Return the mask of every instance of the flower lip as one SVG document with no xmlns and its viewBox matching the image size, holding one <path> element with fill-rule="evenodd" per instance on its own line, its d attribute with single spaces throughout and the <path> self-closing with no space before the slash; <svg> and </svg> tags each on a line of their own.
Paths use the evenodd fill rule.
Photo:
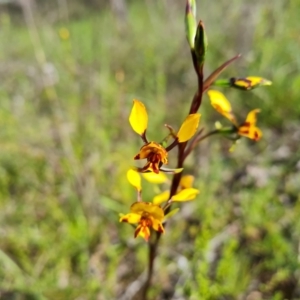
<svg viewBox="0 0 300 300">
<path fill-rule="evenodd" d="M 150 228 L 152 228 L 160 233 L 164 233 L 164 228 L 162 224 L 164 217 L 164 213 L 163 209 L 159 206 L 149 202 L 136 202 L 130 207 L 130 213 L 125 215 L 121 215 L 120 222 L 125 222 L 133 224 L 138 223 L 138 225 L 135 231 L 135 237 L 139 236 L 143 237 L 147 242 L 150 235 Z"/>
<path fill-rule="evenodd" d="M 157 143 L 152 141 L 142 146 L 139 153 L 133 158 L 136 160 L 143 159 L 147 159 L 147 164 L 142 168 L 142 172 L 145 172 L 149 170 L 149 169 L 156 173 L 159 173 L 159 170 L 162 165 L 168 163 L 168 153 L 165 148 L 161 145 Z"/>
<path fill-rule="evenodd" d="M 149 156 L 150 158 L 154 155 L 157 155 L 164 164 L 167 164 L 168 160 L 167 159 L 168 154 L 165 148 L 161 145 L 153 141 L 150 142 L 142 146 L 139 153 L 134 157 L 135 160 L 139 159 L 143 159 L 147 158 L 149 161 Z"/>
</svg>

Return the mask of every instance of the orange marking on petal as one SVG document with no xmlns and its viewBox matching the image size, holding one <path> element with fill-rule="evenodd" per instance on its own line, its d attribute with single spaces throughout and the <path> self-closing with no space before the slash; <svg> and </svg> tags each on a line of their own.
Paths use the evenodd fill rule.
<svg viewBox="0 0 300 300">
<path fill-rule="evenodd" d="M 134 158 L 134 160 L 139 160 L 140 158 L 140 154 L 137 154 Z"/>
<path fill-rule="evenodd" d="M 240 129 L 239 132 L 241 134 L 249 134 L 249 129 L 243 128 L 244 129 Z"/>
<path fill-rule="evenodd" d="M 157 231 L 160 233 L 164 233 L 164 229 L 162 225 L 160 224 Z"/>
<path fill-rule="evenodd" d="M 135 239 L 136 238 L 142 229 L 142 225 L 139 225 L 136 229 L 134 235 Z"/>
<path fill-rule="evenodd" d="M 167 158 L 168 154 L 168 153 L 165 148 L 161 145 L 155 142 L 150 142 L 141 147 L 140 152 L 133 158 L 136 159 L 147 159 L 147 163 L 141 170 L 141 172 L 145 172 L 149 170 L 149 169 L 153 171 L 155 173 L 159 173 L 159 168 L 160 168 L 162 164 L 167 164 L 168 162 Z"/>
<path fill-rule="evenodd" d="M 159 169 L 156 168 L 156 167 L 152 168 L 153 172 L 157 174 L 159 174 Z M 155 165 L 154 165 L 155 166 Z"/>
</svg>

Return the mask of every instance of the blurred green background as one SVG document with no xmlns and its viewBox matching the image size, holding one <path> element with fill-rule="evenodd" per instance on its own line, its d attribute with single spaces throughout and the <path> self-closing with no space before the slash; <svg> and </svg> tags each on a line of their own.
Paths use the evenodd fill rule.
<svg viewBox="0 0 300 300">
<path fill-rule="evenodd" d="M 146 103 L 149 116 L 148 137 L 159 141 L 168 133 L 162 124 L 168 123 L 178 129 L 186 115 L 196 87 L 196 80 L 184 31 L 184 0 L 104 1 L 0 1 L 0 8 L 0 299 L 125 299 L 139 299 L 136 293 L 143 280 L 147 264 L 147 244 L 141 239 L 133 239 L 133 227 L 118 222 L 118 214 L 128 212 L 130 204 L 136 200 L 136 193 L 126 180 L 126 170 L 134 164 L 133 158 L 143 143 L 131 129 L 128 120 L 133 97 Z M 187 161 L 185 172 L 196 176 L 195 186 L 202 191 L 196 200 L 182 205 L 179 213 L 171 219 L 161 242 L 157 259 L 154 280 L 149 299 L 300 299 L 300 204 L 300 92 L 300 41 L 300 0 L 248 1 L 203 1 L 197 1 L 198 17 L 204 21 L 208 35 L 209 47 L 205 69 L 206 76 L 226 60 L 239 53 L 244 55 L 223 73 L 221 78 L 257 75 L 273 81 L 273 85 L 248 92 L 222 89 L 230 101 L 236 114 L 243 120 L 250 109 L 261 108 L 257 123 L 264 133 L 263 139 L 256 144 L 243 138 L 233 153 L 228 152 L 232 142 L 218 137 L 205 141 Z M 212 109 L 205 94 L 200 111 L 202 115 L 201 125 L 206 129 L 213 128 L 216 120 L 227 122 Z M 143 199 L 149 202 L 159 189 L 143 181 Z M 170 152 L 170 167 L 175 167 L 176 152 Z"/>
</svg>

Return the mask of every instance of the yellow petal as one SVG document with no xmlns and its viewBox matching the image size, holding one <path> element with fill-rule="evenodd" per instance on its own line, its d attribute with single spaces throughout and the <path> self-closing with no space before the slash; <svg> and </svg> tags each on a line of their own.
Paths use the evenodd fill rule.
<svg viewBox="0 0 300 300">
<path fill-rule="evenodd" d="M 254 88 L 261 82 L 262 78 L 258 77 L 248 77 L 246 78 L 238 78 L 234 80 L 232 84 L 233 86 L 243 90 L 250 90 Z"/>
<path fill-rule="evenodd" d="M 127 178 L 130 184 L 134 186 L 138 191 L 141 191 L 141 178 L 138 172 L 135 171 L 131 169 L 127 171 Z"/>
<path fill-rule="evenodd" d="M 161 222 L 155 219 L 152 221 L 152 228 L 157 231 L 161 233 L 164 233 L 164 228 Z"/>
<path fill-rule="evenodd" d="M 193 184 L 194 180 L 194 176 L 190 175 L 183 175 L 181 179 L 179 185 L 182 189 L 191 188 Z"/>
<path fill-rule="evenodd" d="M 256 141 L 260 140 L 263 135 L 261 130 L 257 127 L 255 127 L 251 130 L 250 134 L 250 138 L 254 140 L 255 141 Z"/>
<path fill-rule="evenodd" d="M 129 121 L 134 131 L 140 135 L 143 135 L 147 128 L 148 122 L 148 117 L 146 109 L 143 103 L 137 100 L 133 100 L 133 104 L 134 103 L 130 114 Z"/>
<path fill-rule="evenodd" d="M 215 109 L 221 114 L 228 119 L 234 124 L 236 124 L 237 123 L 235 117 L 232 112 L 231 104 L 230 103 L 224 95 L 220 92 L 216 90 L 210 90 L 207 92 L 211 102 L 211 104 L 213 107 Z"/>
<path fill-rule="evenodd" d="M 240 126 L 238 132 L 239 134 L 255 141 L 258 141 L 262 136 L 263 135 L 261 131 L 258 127 L 254 126 L 249 126 L 243 125 L 245 126 Z"/>
<path fill-rule="evenodd" d="M 256 116 L 260 111 L 259 109 L 254 109 L 248 113 L 246 120 L 240 127 L 239 125 L 238 133 L 243 136 L 245 136 L 253 140 L 257 141 L 262 137 L 262 133 L 260 129 L 257 127 L 256 126 L 257 119 Z"/>
<path fill-rule="evenodd" d="M 200 118 L 201 115 L 198 113 L 196 114 L 191 114 L 187 116 L 187 117 L 181 126 L 177 135 L 178 140 L 180 143 L 185 142 L 192 138 L 192 137 L 195 133 L 198 127 Z"/>
<path fill-rule="evenodd" d="M 135 233 L 135 237 L 140 236 L 146 240 L 147 242 L 149 239 L 150 235 L 150 231 L 149 227 L 145 226 L 142 226 L 140 225 L 136 228 Z"/>
<path fill-rule="evenodd" d="M 161 193 L 153 198 L 153 204 L 158 205 L 162 203 L 167 201 L 169 199 L 170 193 L 169 191 L 165 191 Z"/>
<path fill-rule="evenodd" d="M 179 210 L 179 208 L 176 208 L 172 210 L 166 215 L 165 216 L 163 222 L 164 222 L 171 217 L 176 214 Z"/>
<path fill-rule="evenodd" d="M 219 110 L 229 112 L 232 110 L 230 102 L 227 99 L 224 95 L 224 94 L 216 90 L 210 90 L 207 92 L 210 99 L 212 105 L 216 110 L 221 109 Z M 217 107 L 216 109 L 214 106 L 215 104 Z"/>
<path fill-rule="evenodd" d="M 142 215 L 145 213 L 147 213 L 155 219 L 160 220 L 160 221 L 163 220 L 164 214 L 164 212 L 162 208 L 157 205 L 154 204 L 149 202 L 137 202 L 133 204 L 132 205 L 130 209 L 131 213 L 135 214 Z"/>
<path fill-rule="evenodd" d="M 187 188 L 189 189 L 184 189 L 182 190 L 177 194 L 172 197 L 172 201 L 179 201 L 177 202 L 184 201 L 194 200 L 198 193 L 199 195 L 199 190 L 198 190 L 194 188 Z"/>
<path fill-rule="evenodd" d="M 134 213 L 130 213 L 125 215 L 124 215 L 120 217 L 119 222 L 124 222 L 132 224 L 138 223 L 140 221 L 141 217 L 141 215 Z"/>
<path fill-rule="evenodd" d="M 268 80 L 264 78 L 252 76 L 250 76 L 246 78 L 252 81 L 251 82 L 255 83 L 261 86 L 267 86 L 272 85 L 272 81 Z"/>
<path fill-rule="evenodd" d="M 247 116 L 245 123 L 252 125 L 255 125 L 257 121 L 257 117 L 256 116 L 260 111 L 260 109 L 255 109 L 251 111 L 250 111 Z"/>
<path fill-rule="evenodd" d="M 272 85 L 272 82 L 268 80 L 261 77 L 252 76 L 248 76 L 247 78 L 246 76 L 246 79 L 251 81 L 251 86 L 257 86 L 255 85 L 264 86 Z"/>
<path fill-rule="evenodd" d="M 158 173 L 159 174 L 152 172 L 148 172 L 150 173 L 144 173 L 142 174 L 145 179 L 151 183 L 157 184 L 161 184 L 167 182 L 165 181 L 169 181 L 168 180 L 167 176 L 163 173 L 162 172 Z"/>
</svg>

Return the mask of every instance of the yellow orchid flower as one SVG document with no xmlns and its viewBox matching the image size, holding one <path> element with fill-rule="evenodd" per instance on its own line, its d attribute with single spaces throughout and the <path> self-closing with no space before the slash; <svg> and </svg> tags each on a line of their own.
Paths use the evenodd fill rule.
<svg viewBox="0 0 300 300">
<path fill-rule="evenodd" d="M 260 86 L 267 86 L 272 85 L 272 82 L 268 80 L 261 77 L 251 76 L 247 76 L 249 77 L 241 78 L 231 78 L 231 86 L 242 90 L 251 90 Z"/>
<path fill-rule="evenodd" d="M 247 76 L 249 77 L 237 78 L 233 77 L 229 79 L 219 79 L 215 81 L 214 81 L 212 85 L 222 87 L 229 87 L 247 91 L 254 89 L 261 86 L 268 86 L 272 85 L 272 82 L 268 80 L 261 77 L 253 76 Z"/>
<path fill-rule="evenodd" d="M 130 208 L 130 213 L 120 216 L 120 222 L 126 222 L 132 224 L 138 224 L 134 235 L 135 237 L 139 236 L 143 237 L 148 242 L 150 235 L 150 228 L 152 228 L 160 233 L 164 233 L 164 228 L 162 222 L 165 216 L 163 209 L 159 206 L 149 202 L 135 202 Z"/>
<path fill-rule="evenodd" d="M 182 169 L 168 169 L 162 168 L 162 165 L 168 164 L 168 151 L 174 148 L 166 148 L 159 143 L 152 141 L 148 142 L 146 135 L 146 132 L 148 124 L 148 116 L 147 111 L 144 104 L 138 100 L 134 99 L 133 102 L 133 106 L 129 117 L 129 121 L 134 131 L 141 136 L 145 144 L 141 148 L 138 154 L 133 158 L 136 160 L 143 159 L 147 159 L 147 162 L 144 167 L 140 168 L 136 168 L 136 171 L 143 173 L 148 172 L 153 172 L 158 174 L 160 170 L 166 172 L 177 173 L 182 171 Z M 179 143 L 185 142 L 192 138 L 196 131 L 198 127 L 200 118 L 200 114 L 189 114 L 182 124 L 177 134 L 170 129 L 170 135 L 174 138 L 176 143 L 173 146 Z"/>
<path fill-rule="evenodd" d="M 221 92 L 214 90 L 209 90 L 208 95 L 210 99 L 212 105 L 218 112 L 231 121 L 236 129 L 236 131 L 239 135 L 247 137 L 252 140 L 257 141 L 262 137 L 262 133 L 260 129 L 256 125 L 257 120 L 256 116 L 260 111 L 259 109 L 255 109 L 249 112 L 245 121 L 241 124 L 238 123 L 232 111 L 231 106 L 229 102 L 225 96 Z"/>
<path fill-rule="evenodd" d="M 260 112 L 260 110 L 258 109 L 254 109 L 248 113 L 246 120 L 243 124 L 239 126 L 238 130 L 238 134 L 245 136 L 253 140 L 257 141 L 262 137 L 262 133 L 260 129 L 257 127 L 256 126 L 256 114 Z"/>
<path fill-rule="evenodd" d="M 134 237 L 140 236 L 148 242 L 151 232 L 151 228 L 161 233 L 165 231 L 162 223 L 179 211 L 179 207 L 174 209 L 165 214 L 165 208 L 161 208 L 159 204 L 168 200 L 169 200 L 169 191 L 166 191 L 161 194 L 154 197 L 153 202 L 143 202 L 141 198 L 142 187 L 141 186 L 141 175 L 136 171 L 131 169 L 127 171 L 127 178 L 130 184 L 134 186 L 138 192 L 137 201 L 131 205 L 129 213 L 125 214 L 119 213 L 120 218 L 119 221 L 138 225 L 135 230 Z M 200 191 L 191 187 L 194 180 L 194 177 L 190 175 L 184 175 L 181 180 L 178 188 L 178 192 L 171 198 L 171 202 L 181 202 L 193 200 Z M 142 175 L 147 180 L 160 184 L 167 181 L 167 177 L 163 174 L 150 173 L 150 177 L 147 173 Z"/>
</svg>

